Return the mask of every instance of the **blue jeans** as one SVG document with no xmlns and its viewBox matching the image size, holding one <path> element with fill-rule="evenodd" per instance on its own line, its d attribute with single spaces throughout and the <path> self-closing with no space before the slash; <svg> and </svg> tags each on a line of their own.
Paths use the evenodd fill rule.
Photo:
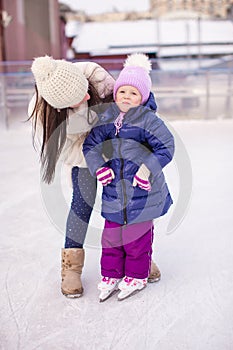
<svg viewBox="0 0 233 350">
<path fill-rule="evenodd" d="M 66 229 L 65 248 L 83 248 L 84 243 L 88 227 L 88 225 L 95 201 L 96 196 L 97 184 L 96 179 L 90 174 L 89 169 L 85 168 L 73 167 L 72 170 L 72 174 L 73 194 L 72 199 L 71 206 L 67 220 Z"/>
</svg>

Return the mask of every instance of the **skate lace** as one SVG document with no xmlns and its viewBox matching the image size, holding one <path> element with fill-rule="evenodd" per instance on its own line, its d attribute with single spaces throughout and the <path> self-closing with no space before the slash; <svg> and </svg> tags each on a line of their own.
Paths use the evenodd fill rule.
<svg viewBox="0 0 233 350">
<path fill-rule="evenodd" d="M 138 279 L 127 277 L 127 275 L 124 279 L 124 283 L 125 282 L 127 286 L 136 286 L 137 284 L 143 282 L 141 283 L 146 284 L 146 279 L 142 279 L 141 281 L 136 280 Z"/>
<path fill-rule="evenodd" d="M 131 278 L 126 276 L 124 279 L 124 281 L 127 285 L 128 287 L 134 279 L 135 278 Z"/>
<path fill-rule="evenodd" d="M 117 279 L 116 278 L 104 277 L 102 278 L 102 282 L 103 282 L 108 285 L 112 285 L 116 283 Z"/>
</svg>

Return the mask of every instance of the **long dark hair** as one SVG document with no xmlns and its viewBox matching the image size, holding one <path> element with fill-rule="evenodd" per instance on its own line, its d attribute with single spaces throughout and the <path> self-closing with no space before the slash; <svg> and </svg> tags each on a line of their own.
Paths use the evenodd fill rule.
<svg viewBox="0 0 233 350">
<path fill-rule="evenodd" d="M 40 150 L 41 172 L 42 181 L 49 184 L 54 180 L 56 165 L 63 148 L 66 141 L 67 131 L 66 132 L 69 113 L 70 108 L 66 108 L 58 110 L 46 102 L 38 93 L 37 87 L 35 85 L 36 95 L 36 101 L 34 109 L 29 119 L 33 119 L 33 143 L 35 147 L 35 139 L 36 131 L 40 123 L 42 127 L 42 140 Z M 113 101 L 112 93 L 104 98 L 100 97 L 94 85 L 89 82 L 88 92 L 90 96 L 88 103 L 88 107 L 96 106 L 97 105 Z M 87 121 L 91 124 L 89 120 L 89 108 L 88 109 Z"/>
</svg>

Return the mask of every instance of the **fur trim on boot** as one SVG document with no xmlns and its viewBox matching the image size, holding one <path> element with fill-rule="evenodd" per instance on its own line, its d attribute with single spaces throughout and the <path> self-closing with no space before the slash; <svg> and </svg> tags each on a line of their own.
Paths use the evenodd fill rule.
<svg viewBox="0 0 233 350">
<path fill-rule="evenodd" d="M 82 288 L 81 278 L 82 270 L 84 263 L 84 249 L 76 248 L 70 248 L 66 249 L 62 248 L 62 269 L 61 274 L 62 278 L 61 289 L 62 293 L 67 297 L 72 298 L 76 298 L 82 296 L 83 292 L 83 286 Z"/>
<path fill-rule="evenodd" d="M 151 268 L 150 273 L 148 278 L 148 282 L 151 283 L 157 282 L 159 281 L 161 277 L 161 273 L 159 269 L 153 260 L 151 260 Z"/>
</svg>

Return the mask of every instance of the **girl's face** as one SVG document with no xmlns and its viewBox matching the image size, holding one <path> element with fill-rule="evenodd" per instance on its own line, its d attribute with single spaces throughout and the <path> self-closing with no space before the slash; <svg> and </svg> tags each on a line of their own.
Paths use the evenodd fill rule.
<svg viewBox="0 0 233 350">
<path fill-rule="evenodd" d="M 123 86 L 122 86 L 117 90 L 116 94 L 116 98 L 115 101 L 119 108 L 122 112 L 127 112 L 130 108 L 135 107 L 140 105 L 142 100 L 142 97 L 139 91 L 135 87 L 127 85 Z"/>
<path fill-rule="evenodd" d="M 81 104 L 90 99 L 90 95 L 87 93 L 83 99 L 83 100 L 78 103 L 78 104 L 71 106 L 69 107 L 72 108 L 78 108 Z"/>
</svg>

